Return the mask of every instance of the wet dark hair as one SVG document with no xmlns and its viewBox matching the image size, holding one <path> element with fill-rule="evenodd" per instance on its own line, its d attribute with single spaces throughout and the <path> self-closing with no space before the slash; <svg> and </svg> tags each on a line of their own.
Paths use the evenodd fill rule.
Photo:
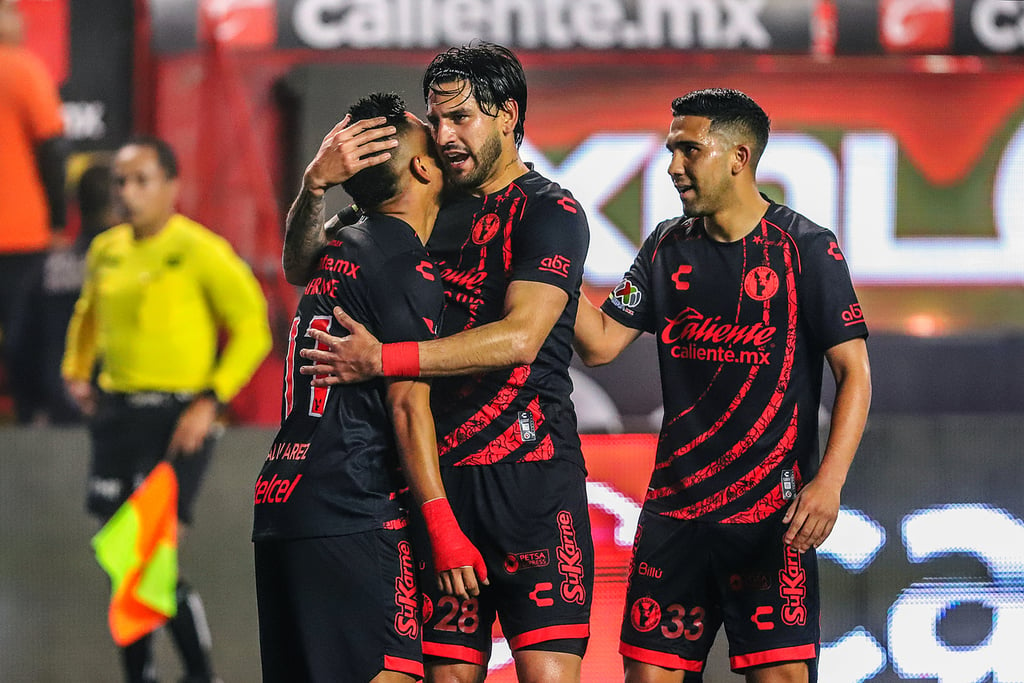
<svg viewBox="0 0 1024 683">
<path fill-rule="evenodd" d="M 390 161 L 363 169 L 341 185 L 358 206 L 368 210 L 378 206 L 398 194 L 400 190 L 400 174 L 396 157 L 400 154 L 394 153 Z M 406 115 L 406 106 L 404 100 L 394 92 L 374 93 L 362 98 L 349 108 L 348 113 L 354 121 L 383 116 L 387 121 L 379 127 L 394 126 L 397 132 L 396 136 L 401 138 L 413 127 Z M 361 158 L 369 158 L 385 152 L 366 154 Z"/>
<path fill-rule="evenodd" d="M 179 168 L 177 158 L 172 148 L 167 142 L 160 138 L 148 135 L 138 135 L 131 138 L 121 147 L 136 146 L 146 147 L 152 149 L 157 155 L 158 164 L 163 170 L 168 180 L 177 178 L 179 174 Z"/>
<path fill-rule="evenodd" d="M 767 144 L 770 130 L 770 119 L 764 110 L 749 96 L 737 90 L 720 88 L 712 88 L 690 92 L 672 101 L 672 112 L 675 117 L 692 115 L 710 119 L 712 131 L 724 129 L 733 134 L 737 134 L 746 142 L 751 143 L 753 154 L 753 167 L 755 168 Z"/>
<path fill-rule="evenodd" d="M 468 82 L 481 111 L 490 116 L 495 116 L 505 103 L 512 99 L 518 106 L 518 118 L 513 132 L 516 145 L 520 145 L 523 139 L 527 105 L 527 88 L 524 70 L 518 58 L 508 48 L 488 42 L 479 42 L 470 45 L 452 48 L 437 55 L 428 66 L 423 78 L 423 94 L 425 102 L 431 93 L 443 96 L 455 96 L 457 92 L 440 87 L 440 84 L 460 80 Z"/>
</svg>

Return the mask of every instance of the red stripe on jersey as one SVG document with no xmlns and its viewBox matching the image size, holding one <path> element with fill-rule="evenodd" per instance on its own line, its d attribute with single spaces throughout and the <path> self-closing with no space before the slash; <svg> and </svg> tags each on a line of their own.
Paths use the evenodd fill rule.
<svg viewBox="0 0 1024 683">
<path fill-rule="evenodd" d="M 695 672 L 701 672 L 704 664 L 700 661 L 685 659 L 673 654 L 638 647 L 620 642 L 619 653 L 624 656 L 634 660 L 668 669 Z"/>
<path fill-rule="evenodd" d="M 483 465 L 492 464 L 501 460 L 517 449 L 524 443 L 522 439 L 518 420 L 511 425 L 499 436 L 491 441 L 481 450 L 471 454 L 455 463 L 457 465 Z M 539 398 L 535 397 L 527 407 L 534 420 L 535 429 L 539 430 L 544 420 L 539 405 Z M 553 447 L 550 442 L 547 438 L 547 450 L 553 456 Z M 538 450 L 544 449 L 545 441 L 538 445 Z M 536 458 L 540 460 L 550 459 L 549 456 Z"/>
<path fill-rule="evenodd" d="M 815 644 L 802 645 L 783 648 L 730 657 L 731 668 L 735 670 L 762 665 L 793 661 L 814 660 L 817 656 Z"/>
<path fill-rule="evenodd" d="M 765 479 L 768 474 L 778 466 L 792 449 L 797 437 L 798 411 L 795 405 L 794 410 L 787 428 L 784 434 L 770 454 L 744 476 L 729 486 L 694 504 L 681 509 L 663 513 L 666 516 L 681 519 L 695 519 L 710 513 L 737 499 Z M 679 484 L 658 490 L 659 496 L 653 491 L 648 494 L 648 499 L 667 495 L 666 490 L 676 488 Z"/>
<path fill-rule="evenodd" d="M 284 413 L 282 421 L 290 415 L 293 409 L 294 393 L 294 379 L 293 374 L 295 370 L 294 366 L 295 362 L 294 358 L 300 321 L 300 317 L 296 316 L 291 323 L 290 330 L 288 337 L 288 346 L 286 354 L 286 362 L 284 382 Z"/>
<path fill-rule="evenodd" d="M 745 524 L 763 521 L 791 502 L 783 499 L 781 487 L 777 486 L 772 488 L 770 492 L 748 509 L 719 521 L 723 523 L 730 523 Z M 794 473 L 797 491 L 802 487 L 802 477 L 798 466 L 794 464 Z"/>
<path fill-rule="evenodd" d="M 444 455 L 473 437 L 488 426 L 504 412 L 516 397 L 530 375 L 531 365 L 522 365 L 514 368 L 509 378 L 497 395 L 483 406 L 473 415 L 466 420 L 456 429 L 439 441 L 438 446 L 439 456 Z"/>
<path fill-rule="evenodd" d="M 384 655 L 384 669 L 390 671 L 394 671 L 407 674 L 417 678 L 423 678 L 424 674 L 424 667 L 422 663 L 417 661 L 388 655 Z"/>
<path fill-rule="evenodd" d="M 538 446 L 518 460 L 518 462 L 533 462 L 549 460 L 553 458 L 555 454 L 552 440 L 550 434 L 547 434 Z"/>
<path fill-rule="evenodd" d="M 511 235 L 513 227 L 520 221 L 525 210 L 527 201 L 527 193 L 513 181 L 500 201 L 508 201 L 514 191 L 519 194 L 511 199 L 512 203 L 507 212 L 507 219 L 504 229 L 502 248 L 503 269 L 506 275 L 510 274 L 512 270 L 512 256 Z"/>
<path fill-rule="evenodd" d="M 485 665 L 487 661 L 483 652 L 468 647 L 462 646 L 429 642 L 425 639 L 422 644 L 423 654 L 429 656 L 437 657 L 471 663 L 478 665 Z"/>
</svg>

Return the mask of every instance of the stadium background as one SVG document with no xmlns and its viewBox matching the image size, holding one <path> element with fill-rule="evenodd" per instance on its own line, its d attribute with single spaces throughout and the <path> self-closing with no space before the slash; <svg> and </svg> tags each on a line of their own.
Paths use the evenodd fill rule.
<svg viewBox="0 0 1024 683">
<path fill-rule="evenodd" d="M 593 0 L 570 4 L 476 0 L 209 0 L 93 0 L 19 0 L 29 20 L 29 41 L 61 82 L 67 128 L 76 150 L 70 175 L 138 130 L 170 139 L 183 160 L 182 210 L 223 233 L 252 265 L 268 294 L 275 333 L 283 334 L 297 296 L 279 274 L 281 223 L 303 165 L 351 98 L 381 87 L 397 88 L 416 109 L 420 71 L 436 50 L 477 37 L 501 38 L 521 53 L 531 86 L 524 157 L 572 189 L 589 212 L 594 239 L 587 265 L 587 290 L 598 298 L 614 283 L 646 232 L 678 208 L 665 198 L 663 143 L 671 98 L 693 88 L 719 85 L 744 89 L 772 114 L 774 133 L 761 169 L 766 192 L 836 229 L 848 257 L 869 324 L 875 398 L 867 434 L 844 494 L 844 514 L 822 562 L 825 594 L 823 681 L 1024 681 L 1024 666 L 1016 652 L 1024 636 L 1024 509 L 1020 501 L 1024 397 L 1024 134 L 1024 3 L 950 0 L 750 1 Z M 88 552 L 92 526 L 81 505 L 87 450 L 82 430 L 0 427 L 0 679 L 16 681 L 111 681 L 116 656 L 103 627 L 105 580 Z M 652 342 L 646 337 L 611 367 L 575 371 L 591 481 L 592 513 L 600 553 L 593 640 L 585 665 L 585 681 L 617 680 L 621 668 L 614 647 L 631 526 L 649 471 L 660 400 Z M 207 598 L 218 668 L 227 681 L 259 679 L 248 528 L 251 486 L 277 421 L 281 354 L 276 350 L 231 409 L 231 421 L 184 555 Z M 709 681 L 727 680 L 719 647 Z M 499 22 L 508 7 L 518 8 L 515 22 Z M 511 680 L 506 666 L 488 680 Z"/>
</svg>

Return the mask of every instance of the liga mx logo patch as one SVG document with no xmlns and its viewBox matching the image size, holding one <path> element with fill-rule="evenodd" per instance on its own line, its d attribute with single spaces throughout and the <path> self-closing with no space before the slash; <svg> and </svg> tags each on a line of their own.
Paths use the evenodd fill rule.
<svg viewBox="0 0 1024 683">
<path fill-rule="evenodd" d="M 614 305 L 620 309 L 632 314 L 634 308 L 639 305 L 642 298 L 642 293 L 630 280 L 624 279 L 620 284 L 613 289 L 609 297 Z"/>
</svg>

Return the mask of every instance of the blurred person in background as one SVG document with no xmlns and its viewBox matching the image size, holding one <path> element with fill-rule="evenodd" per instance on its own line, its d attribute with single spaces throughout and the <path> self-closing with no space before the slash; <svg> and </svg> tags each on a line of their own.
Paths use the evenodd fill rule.
<svg viewBox="0 0 1024 683">
<path fill-rule="evenodd" d="M 40 276 L 45 258 L 55 234 L 63 231 L 65 220 L 64 184 L 66 151 L 58 90 L 41 60 L 21 46 L 23 31 L 22 18 L 14 0 L 0 0 L 0 327 L 3 357 L 17 421 L 22 424 L 31 422 L 44 401 L 44 388 L 38 373 L 37 350 L 41 333 L 41 312 L 31 305 L 29 294 Z"/>
<path fill-rule="evenodd" d="M 226 240 L 174 210 L 178 191 L 178 164 L 172 149 L 162 139 L 137 138 L 118 150 L 112 167 L 116 190 L 126 221 L 96 236 L 87 252 L 85 282 L 68 329 L 62 373 L 71 394 L 89 420 L 92 454 L 87 489 L 87 510 L 102 521 L 108 520 L 144 478 L 163 459 L 171 460 L 179 480 L 178 518 L 184 527 L 192 521 L 194 503 L 214 447 L 217 419 L 222 407 L 247 383 L 272 346 L 264 296 L 248 265 L 237 256 Z M 213 681 L 209 632 L 199 595 L 182 580 L 177 590 L 177 614 L 168 624 L 183 661 L 188 683 Z M 132 683 L 155 681 L 151 634 L 122 649 L 126 680 Z M 227 336 L 223 349 L 218 352 L 218 333 Z"/>
<path fill-rule="evenodd" d="M 39 311 L 41 320 L 41 334 L 38 341 L 37 357 L 42 363 L 44 401 L 42 413 L 36 413 L 35 422 L 43 421 L 56 425 L 65 425 L 80 422 L 82 415 L 61 378 L 61 364 L 65 346 L 66 331 L 84 282 L 86 254 L 93 238 L 119 221 L 112 191 L 113 185 L 111 168 L 107 162 L 96 162 L 83 171 L 77 183 L 75 197 L 80 218 L 80 227 L 74 241 L 66 246 L 55 246 L 46 257 L 40 277 L 32 291 L 32 306 Z"/>
<path fill-rule="evenodd" d="M 658 442 L 657 459 L 638 524 L 630 565 L 620 644 L 627 683 L 698 683 L 717 631 L 725 625 L 732 668 L 750 683 L 807 683 L 816 681 L 820 645 L 818 572 L 815 549 L 828 537 L 838 516 L 841 490 L 864 431 L 872 385 L 865 340 L 868 332 L 836 235 L 759 192 L 754 173 L 769 138 L 770 119 L 757 103 L 737 90 L 711 89 L 692 92 L 672 102 L 673 117 L 665 144 L 672 156 L 668 169 L 685 214 L 660 223 L 643 245 L 630 269 L 599 310 L 583 296 L 576 321 L 574 346 L 588 367 L 610 362 L 645 331 L 656 334 L 665 413 Z M 825 361 L 835 377 L 837 389 L 824 454 L 819 458 L 818 410 Z"/>
</svg>

